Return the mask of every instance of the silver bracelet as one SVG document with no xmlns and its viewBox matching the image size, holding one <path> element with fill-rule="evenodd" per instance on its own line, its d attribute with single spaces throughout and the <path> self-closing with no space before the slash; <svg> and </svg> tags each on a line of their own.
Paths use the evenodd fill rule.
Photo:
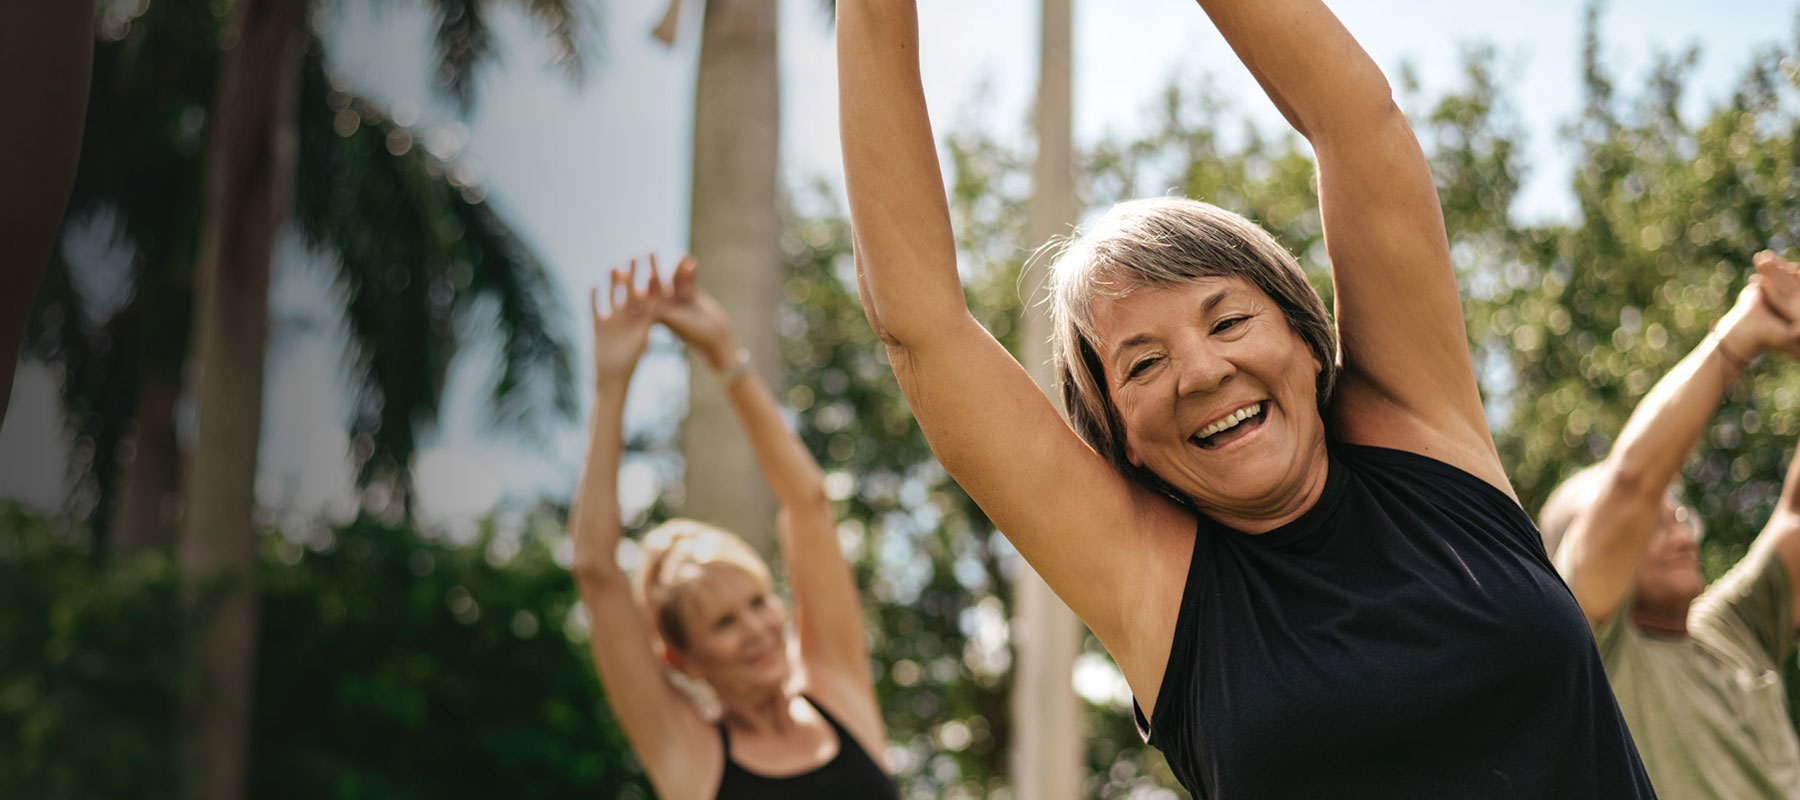
<svg viewBox="0 0 1800 800">
<path fill-rule="evenodd" d="M 746 348 L 740 347 L 734 355 L 732 363 L 717 373 L 720 383 L 724 386 L 729 387 L 751 372 L 752 361 L 750 352 Z"/>
</svg>

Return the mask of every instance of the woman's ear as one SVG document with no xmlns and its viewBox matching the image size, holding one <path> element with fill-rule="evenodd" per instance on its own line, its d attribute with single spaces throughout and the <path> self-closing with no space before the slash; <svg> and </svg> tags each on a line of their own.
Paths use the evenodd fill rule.
<svg viewBox="0 0 1800 800">
<path fill-rule="evenodd" d="M 655 647 L 659 658 L 670 668 L 684 675 L 692 676 L 692 664 L 675 648 L 668 646 L 666 642 L 658 642 Z"/>
</svg>

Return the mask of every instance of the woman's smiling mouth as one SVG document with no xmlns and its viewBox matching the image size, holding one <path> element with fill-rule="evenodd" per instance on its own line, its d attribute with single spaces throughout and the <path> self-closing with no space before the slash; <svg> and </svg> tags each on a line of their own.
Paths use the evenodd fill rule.
<svg viewBox="0 0 1800 800">
<path fill-rule="evenodd" d="M 1245 406 L 1205 427 L 1190 437 L 1189 441 L 1202 449 L 1215 450 L 1247 435 L 1259 428 L 1266 420 L 1266 401 Z"/>
</svg>

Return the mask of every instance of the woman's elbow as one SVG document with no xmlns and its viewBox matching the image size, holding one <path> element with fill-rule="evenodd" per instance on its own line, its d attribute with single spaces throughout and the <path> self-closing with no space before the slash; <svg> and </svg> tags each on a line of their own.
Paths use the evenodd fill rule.
<svg viewBox="0 0 1800 800">
<path fill-rule="evenodd" d="M 817 473 L 804 482 L 785 493 L 781 500 L 781 512 L 789 516 L 830 517 L 835 525 L 835 509 L 822 473 Z"/>
<path fill-rule="evenodd" d="M 1627 507 L 1659 505 L 1668 489 L 1667 481 L 1659 483 L 1642 465 L 1640 459 L 1633 458 L 1629 457 L 1613 459 L 1606 467 L 1596 504 L 1617 511 Z"/>
<path fill-rule="evenodd" d="M 1381 80 L 1378 85 L 1364 92 L 1337 99 L 1317 113 L 1296 115 L 1291 118 L 1297 131 L 1316 147 L 1326 140 L 1334 138 L 1344 143 L 1357 142 L 1366 143 L 1390 135 L 1414 136 L 1410 124 L 1385 82 Z"/>
<path fill-rule="evenodd" d="M 574 555 L 570 568 L 578 588 L 584 592 L 605 589 L 627 584 L 629 580 L 627 573 L 619 566 L 613 553 L 603 553 L 594 548 L 584 548 L 578 543 L 574 550 Z"/>
</svg>

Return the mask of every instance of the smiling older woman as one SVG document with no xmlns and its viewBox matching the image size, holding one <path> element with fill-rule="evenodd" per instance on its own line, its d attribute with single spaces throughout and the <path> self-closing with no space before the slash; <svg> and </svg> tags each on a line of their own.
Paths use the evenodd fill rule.
<svg viewBox="0 0 1800 800">
<path fill-rule="evenodd" d="M 835 516 L 818 465 L 784 422 L 772 393 L 750 366 L 721 307 L 695 284 L 695 262 L 685 258 L 666 284 L 654 272 L 640 288 L 635 261 L 591 296 L 596 390 L 587 457 L 570 521 L 577 586 L 594 623 L 590 644 L 610 705 L 659 796 L 668 800 L 896 798 L 894 786 L 880 764 L 887 736 L 874 693 L 855 578 L 838 547 Z M 780 510 L 780 536 L 794 601 L 795 645 L 790 653 L 785 605 L 775 593 L 767 565 L 745 542 L 728 532 L 689 520 L 672 520 L 646 535 L 635 585 L 615 560 L 621 531 L 617 487 L 624 446 L 622 421 L 626 390 L 654 322 L 661 322 L 717 369 Z M 717 719 L 711 721 L 664 675 L 667 668 L 710 687 L 719 700 Z"/>
<path fill-rule="evenodd" d="M 1073 431 L 1022 370 L 964 307 L 951 229 L 918 71 L 916 11 L 912 0 L 842 0 L 838 2 L 841 133 L 864 309 L 938 458 L 1112 653 L 1140 702 L 1139 725 L 1196 797 L 1652 797 L 1652 792 L 1609 689 L 1581 613 L 1554 571 L 1497 458 L 1475 384 L 1440 208 L 1427 164 L 1378 67 L 1318 0 L 1204 0 L 1200 4 L 1293 127 L 1315 148 L 1339 334 L 1292 257 L 1262 229 L 1235 214 L 1189 199 L 1124 202 L 1071 243 L 1054 268 L 1055 359 Z"/>
</svg>

